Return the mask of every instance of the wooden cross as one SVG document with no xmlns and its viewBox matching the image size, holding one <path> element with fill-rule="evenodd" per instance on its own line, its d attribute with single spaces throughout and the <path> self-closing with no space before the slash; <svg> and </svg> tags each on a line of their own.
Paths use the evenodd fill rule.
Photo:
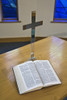
<svg viewBox="0 0 67 100">
<path fill-rule="evenodd" d="M 36 12 L 34 11 L 32 11 L 32 23 L 31 24 L 23 25 L 23 30 L 29 29 L 32 28 L 31 33 L 31 51 L 32 49 L 31 56 L 31 60 L 34 60 L 35 59 L 34 54 L 34 50 L 33 43 L 35 40 L 35 27 L 39 26 L 43 24 L 43 21 L 35 22 L 36 20 Z"/>
</svg>

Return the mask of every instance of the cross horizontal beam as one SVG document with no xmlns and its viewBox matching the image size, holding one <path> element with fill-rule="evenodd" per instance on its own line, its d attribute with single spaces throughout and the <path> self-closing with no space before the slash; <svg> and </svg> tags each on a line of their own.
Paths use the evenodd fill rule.
<svg viewBox="0 0 67 100">
<path fill-rule="evenodd" d="M 23 30 L 29 29 L 30 28 L 34 28 L 43 24 L 43 21 L 38 21 L 40 22 L 31 23 L 33 24 L 28 24 L 23 26 Z"/>
</svg>

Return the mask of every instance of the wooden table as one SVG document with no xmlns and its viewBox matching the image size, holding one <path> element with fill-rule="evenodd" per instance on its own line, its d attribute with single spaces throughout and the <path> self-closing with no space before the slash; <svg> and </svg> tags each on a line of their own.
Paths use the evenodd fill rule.
<svg viewBox="0 0 67 100">
<path fill-rule="evenodd" d="M 25 62 L 23 61 L 27 61 L 30 56 L 30 45 L 25 45 L 27 46 L 22 47 L 0 55 L 0 100 L 63 100 L 61 99 L 65 96 L 67 96 L 67 41 L 65 41 L 56 37 L 48 37 L 48 38 L 40 40 L 40 41 L 35 42 L 35 57 L 39 60 L 49 60 L 50 62 L 53 66 L 55 70 L 62 82 L 62 85 L 58 85 L 46 88 L 44 88 L 40 90 L 29 93 L 23 95 L 19 95 L 18 92 L 17 87 L 14 76 L 12 69 L 12 67 L 16 65 Z"/>
</svg>

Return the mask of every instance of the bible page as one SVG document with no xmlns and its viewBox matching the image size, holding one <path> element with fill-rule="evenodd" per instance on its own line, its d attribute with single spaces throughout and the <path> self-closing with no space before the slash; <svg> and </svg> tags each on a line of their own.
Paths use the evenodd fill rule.
<svg viewBox="0 0 67 100">
<path fill-rule="evenodd" d="M 23 84 L 22 86 L 21 84 L 21 87 L 20 87 L 19 83 L 20 84 L 18 81 L 18 85 L 21 90 L 21 94 L 22 93 L 25 93 L 33 90 L 40 89 L 44 86 L 43 85 L 37 71 L 35 65 L 34 67 L 34 63 L 31 61 L 27 61 L 29 62 L 26 62 L 22 64 L 17 65 L 16 67 L 18 67 L 18 71 L 19 70 L 21 75 L 20 76 L 22 79 L 20 81 L 22 80 L 24 85 L 25 91 L 22 91 L 23 88 Z M 18 78 L 17 80 L 19 80 Z M 20 88 L 22 87 L 22 88 L 22 89 Z M 21 83 L 22 84 L 22 81 Z"/>
<path fill-rule="evenodd" d="M 48 60 L 38 60 L 34 61 L 36 68 L 39 74 L 42 81 L 44 85 L 44 87 L 51 86 L 52 85 L 61 84 L 61 82 L 58 77 L 51 65 Z"/>
</svg>

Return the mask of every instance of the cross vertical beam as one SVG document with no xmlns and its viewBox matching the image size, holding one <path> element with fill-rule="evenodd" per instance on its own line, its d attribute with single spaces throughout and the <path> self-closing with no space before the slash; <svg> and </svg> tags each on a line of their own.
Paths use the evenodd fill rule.
<svg viewBox="0 0 67 100">
<path fill-rule="evenodd" d="M 33 26 L 35 22 L 36 18 L 36 13 L 34 12 L 32 12 L 32 16 L 31 21 L 32 19 L 32 24 L 31 37 L 31 59 L 33 60 L 37 59 L 34 57 L 34 48 L 35 36 L 35 26 Z"/>
<path fill-rule="evenodd" d="M 36 22 L 36 12 L 34 11 L 32 11 L 32 19 L 31 17 L 32 23 L 31 24 L 23 25 L 23 30 L 30 29 L 31 27 L 31 60 L 34 60 L 35 59 L 34 54 L 34 47 L 35 35 L 35 27 L 39 26 L 43 24 L 43 21 Z"/>
<path fill-rule="evenodd" d="M 33 43 L 35 40 L 35 28 L 34 24 L 36 19 L 35 16 L 36 18 L 36 13 L 34 12 L 32 12 L 32 24 L 31 37 L 31 42 Z"/>
</svg>

